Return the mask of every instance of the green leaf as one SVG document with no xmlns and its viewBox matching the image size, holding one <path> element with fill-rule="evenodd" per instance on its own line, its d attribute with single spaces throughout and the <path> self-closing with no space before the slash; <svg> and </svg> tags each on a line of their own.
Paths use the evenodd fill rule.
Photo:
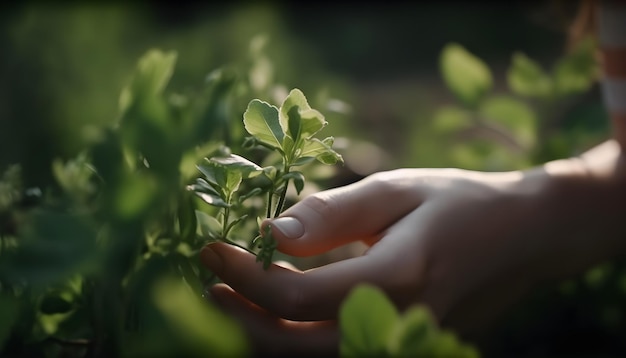
<svg viewBox="0 0 626 358">
<path fill-rule="evenodd" d="M 133 78 L 131 84 L 122 91 L 119 101 L 121 111 L 124 112 L 131 106 L 133 102 L 157 95 L 161 93 L 169 81 L 173 73 L 177 57 L 176 52 L 170 52 L 166 53 L 156 49 L 152 49 L 147 52 L 139 61 Z"/>
<path fill-rule="evenodd" d="M 24 222 L 20 232 L 20 246 L 14 255 L 8 255 L 0 261 L 0 271 L 7 275 L 9 279 L 21 282 L 28 282 L 30 286 L 37 289 L 65 281 L 70 277 L 77 274 L 87 272 L 94 268 L 94 263 L 97 252 L 96 239 L 97 231 L 90 218 L 82 215 L 62 213 L 42 210 L 36 212 Z"/>
<path fill-rule="evenodd" d="M 412 355 L 417 356 L 431 353 L 424 350 L 428 347 L 428 342 L 436 333 L 435 323 L 427 310 L 423 307 L 419 306 L 415 306 L 410 308 L 397 323 L 395 330 L 389 345 L 392 355 L 400 355 L 405 356 Z"/>
<path fill-rule="evenodd" d="M 552 94 L 553 88 L 552 78 L 542 69 L 540 65 L 522 53 L 517 52 L 512 56 L 512 63 L 507 74 L 507 78 L 509 86 L 514 93 L 524 96 L 539 98 L 547 98 Z"/>
<path fill-rule="evenodd" d="M 489 98 L 482 103 L 479 109 L 481 116 L 488 120 L 503 126 L 511 133 L 515 141 L 521 145 L 524 149 L 529 150 L 536 144 L 536 129 L 537 121 L 536 114 L 531 107 L 524 102 L 512 97 L 506 96 L 498 96 Z"/>
<path fill-rule="evenodd" d="M 220 166 L 215 163 L 209 161 L 207 164 L 197 166 L 198 170 L 205 176 L 206 181 L 214 187 L 220 188 L 219 187 L 223 186 L 224 182 L 224 168 Z"/>
<path fill-rule="evenodd" d="M 218 186 L 217 185 L 217 184 L 210 185 L 207 181 L 201 178 L 197 178 L 195 183 L 188 186 L 187 189 L 199 192 L 209 193 L 219 197 L 221 197 L 221 194 L 215 189 L 213 185 Z"/>
<path fill-rule="evenodd" d="M 178 222 L 181 239 L 185 241 L 189 241 L 193 239 L 195 235 L 197 224 L 194 203 L 190 194 L 185 192 L 180 195 L 178 206 Z"/>
<path fill-rule="evenodd" d="M 319 112 L 311 108 L 302 92 L 298 89 L 292 89 L 281 106 L 279 115 L 281 126 L 288 129 L 292 139 L 296 142 L 301 138 L 309 138 L 322 129 L 327 123 L 323 115 Z"/>
<path fill-rule="evenodd" d="M 125 219 L 130 219 L 138 217 L 150 210 L 154 201 L 159 193 L 157 179 L 152 175 L 139 173 L 129 174 L 125 176 L 119 185 L 115 198 L 115 210 L 116 214 Z"/>
<path fill-rule="evenodd" d="M 340 308 L 339 322 L 341 335 L 340 350 L 341 355 L 349 357 L 378 356 L 384 356 L 387 352 L 387 343 L 391 336 L 394 327 L 399 317 L 397 310 L 381 290 L 368 284 L 362 284 L 353 289 Z"/>
<path fill-rule="evenodd" d="M 334 141 L 334 137 L 328 137 L 323 140 L 320 140 L 316 138 L 311 138 L 305 141 L 304 145 L 298 159 L 311 157 L 316 159 L 324 164 L 330 165 L 339 162 L 343 162 L 343 157 L 332 149 Z M 306 164 L 309 160 L 299 160 L 294 163 L 294 166 Z"/>
<path fill-rule="evenodd" d="M 194 193 L 199 197 L 205 202 L 210 205 L 218 207 L 225 208 L 231 207 L 232 206 L 219 196 L 211 193 L 197 192 Z"/>
<path fill-rule="evenodd" d="M 284 136 L 285 136 L 284 128 L 279 121 L 278 109 L 266 102 L 254 98 L 249 104 L 243 116 L 245 129 L 260 142 L 272 148 L 281 149 Z"/>
<path fill-rule="evenodd" d="M 3 347 L 4 347 L 5 342 L 10 335 L 12 330 L 13 326 L 17 321 L 19 313 L 19 301 L 14 297 L 2 294 L 4 295 L 0 295 L 0 351 L 4 351 Z"/>
<path fill-rule="evenodd" d="M 300 194 L 304 187 L 305 179 L 303 173 L 297 171 L 293 171 L 284 175 L 283 178 L 286 180 L 293 180 L 294 185 L 296 189 L 297 194 Z"/>
<path fill-rule="evenodd" d="M 492 88 L 492 76 L 490 71 L 486 64 L 480 59 L 469 52 L 459 44 L 452 43 L 445 46 L 441 54 L 440 61 L 440 68 L 445 82 L 449 89 L 454 93 L 456 97 L 466 105 L 474 107 L 483 99 L 485 95 Z"/>
<path fill-rule="evenodd" d="M 226 179 L 225 188 L 227 192 L 227 196 L 230 197 L 238 190 L 241 183 L 243 179 L 243 176 L 241 172 L 237 170 L 227 170 L 226 175 Z"/>
<path fill-rule="evenodd" d="M 203 290 L 201 281 L 199 277 L 198 273 L 192 264 L 190 258 L 184 255 L 176 254 L 172 256 L 174 256 L 180 272 L 185 282 L 193 291 L 197 296 L 201 296 Z"/>
<path fill-rule="evenodd" d="M 213 157 L 209 160 L 225 167 L 229 170 L 233 170 L 240 171 L 245 179 L 246 178 L 253 177 L 260 174 L 264 170 L 260 166 L 253 162 L 243 157 L 231 153 L 228 157 Z"/>
<path fill-rule="evenodd" d="M 242 329 L 230 318 L 208 302 L 204 301 L 190 289 L 179 280 L 171 278 L 159 281 L 154 287 L 152 296 L 156 306 L 173 328 L 173 332 L 178 339 L 182 340 L 189 349 L 201 356 L 235 356 L 240 357 L 247 356 L 248 352 L 247 339 Z"/>
<path fill-rule="evenodd" d="M 598 65 L 594 55 L 596 44 L 590 37 L 583 41 L 579 42 L 578 46 L 570 53 L 558 61 L 554 69 L 554 80 L 557 93 L 561 96 L 566 96 L 585 92 L 589 89 L 596 79 L 598 74 Z"/>
<path fill-rule="evenodd" d="M 434 115 L 433 120 L 433 129 L 438 132 L 444 134 L 455 133 L 468 128 L 473 125 L 471 118 L 471 112 L 460 108 L 448 106 L 445 106 L 438 109 Z"/>
<path fill-rule="evenodd" d="M 195 212 L 197 223 L 197 229 L 196 233 L 200 236 L 205 237 L 220 237 L 222 229 L 222 224 L 215 218 L 201 211 L 197 210 Z"/>
</svg>

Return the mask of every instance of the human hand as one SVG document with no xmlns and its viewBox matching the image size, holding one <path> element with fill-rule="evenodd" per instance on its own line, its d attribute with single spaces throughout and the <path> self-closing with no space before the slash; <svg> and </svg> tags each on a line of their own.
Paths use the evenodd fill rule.
<svg viewBox="0 0 626 358">
<path fill-rule="evenodd" d="M 617 230 L 613 222 L 622 208 L 603 204 L 611 192 L 604 184 L 592 185 L 586 171 L 570 161 L 527 172 L 485 173 L 448 169 L 405 169 L 376 174 L 352 185 L 323 192 L 307 197 L 270 223 L 281 252 L 296 256 L 315 255 L 359 239 L 372 246 L 363 255 L 303 272 L 276 265 L 264 271 L 251 254 L 225 244 L 211 244 L 202 253 L 203 262 L 225 282 L 212 288 L 213 298 L 244 323 L 255 345 L 261 351 L 318 353 L 325 350 L 336 351 L 339 337 L 334 320 L 343 299 L 355 285 L 365 282 L 381 287 L 400 309 L 418 302 L 427 304 L 442 323 L 462 333 L 485 325 L 536 283 L 543 280 L 577 272 L 620 251 L 612 234 Z M 590 232 L 611 238 L 604 245 L 588 240 Z"/>
</svg>

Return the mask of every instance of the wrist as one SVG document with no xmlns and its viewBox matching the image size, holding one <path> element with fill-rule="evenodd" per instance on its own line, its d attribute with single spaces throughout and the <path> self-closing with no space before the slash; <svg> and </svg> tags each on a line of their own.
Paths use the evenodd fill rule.
<svg viewBox="0 0 626 358">
<path fill-rule="evenodd" d="M 614 142 L 607 142 L 578 157 L 554 161 L 524 172 L 515 189 L 527 198 L 534 211 L 530 212 L 542 228 L 539 240 L 532 240 L 538 253 L 537 267 L 539 279 L 556 278 L 579 273 L 596 264 L 626 254 L 626 226 L 623 221 L 626 216 L 626 173 L 622 151 Z"/>
</svg>

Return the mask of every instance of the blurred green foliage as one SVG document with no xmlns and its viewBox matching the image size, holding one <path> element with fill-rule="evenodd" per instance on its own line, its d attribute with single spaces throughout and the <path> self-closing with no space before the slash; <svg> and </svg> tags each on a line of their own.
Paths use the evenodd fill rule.
<svg viewBox="0 0 626 358">
<path fill-rule="evenodd" d="M 340 351 L 342 357 L 361 357 L 365 356 L 388 357 L 447 357 L 474 358 L 479 356 L 477 351 L 473 347 L 460 343 L 454 335 L 438 328 L 426 307 L 415 305 L 400 315 L 395 307 L 380 289 L 370 285 L 363 284 L 354 288 L 342 305 L 340 316 L 340 325 L 342 337 Z"/>
<path fill-rule="evenodd" d="M 279 104 L 291 87 L 302 87 L 312 105 L 326 115 L 346 163 L 345 168 L 307 172 L 309 190 L 348 183 L 377 170 L 401 166 L 424 167 L 458 167 L 488 171 L 519 169 L 580 152 L 609 136 L 608 122 L 595 81 L 597 72 L 592 55 L 595 43 L 588 39 L 566 54 L 561 49 L 562 35 L 528 26 L 520 10 L 537 5 L 522 1 L 452 6 L 448 2 L 390 7 L 336 5 L 332 7 L 268 6 L 261 4 L 159 6 L 147 4 L 30 3 L 7 5 L 0 12 L 0 185 L 0 343 L 2 356 L 147 356 L 245 354 L 248 348 L 238 326 L 199 298 L 211 275 L 198 265 L 196 253 L 214 229 L 217 214 L 184 189 L 197 175 L 196 163 L 225 145 L 243 153 L 244 129 L 240 122 L 247 103 L 253 98 Z M 540 288 L 504 318 L 477 347 L 483 356 L 509 356 L 512 351 L 519 357 L 567 355 L 620 356 L 624 353 L 626 276 L 623 263 L 613 261 L 556 286 Z M 397 320 L 411 327 L 430 327 L 423 310 Z M 256 230 L 255 224 L 240 226 L 236 235 L 248 235 Z M 263 160 L 265 151 L 246 152 L 255 160 Z M 360 311 L 376 314 L 367 303 Z"/>
</svg>

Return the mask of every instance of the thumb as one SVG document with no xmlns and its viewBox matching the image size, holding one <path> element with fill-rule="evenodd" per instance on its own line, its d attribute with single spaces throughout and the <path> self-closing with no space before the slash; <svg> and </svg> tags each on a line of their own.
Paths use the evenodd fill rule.
<svg viewBox="0 0 626 358">
<path fill-rule="evenodd" d="M 361 240 L 367 243 L 375 242 L 386 228 L 415 208 L 421 201 L 418 190 L 406 190 L 406 186 L 396 186 L 391 182 L 385 181 L 383 176 L 375 175 L 343 187 L 323 191 L 309 196 L 289 208 L 277 218 L 265 220 L 261 227 L 271 226 L 272 233 L 277 242 L 280 251 L 293 256 L 306 256 L 317 255 L 348 243 Z"/>
</svg>

